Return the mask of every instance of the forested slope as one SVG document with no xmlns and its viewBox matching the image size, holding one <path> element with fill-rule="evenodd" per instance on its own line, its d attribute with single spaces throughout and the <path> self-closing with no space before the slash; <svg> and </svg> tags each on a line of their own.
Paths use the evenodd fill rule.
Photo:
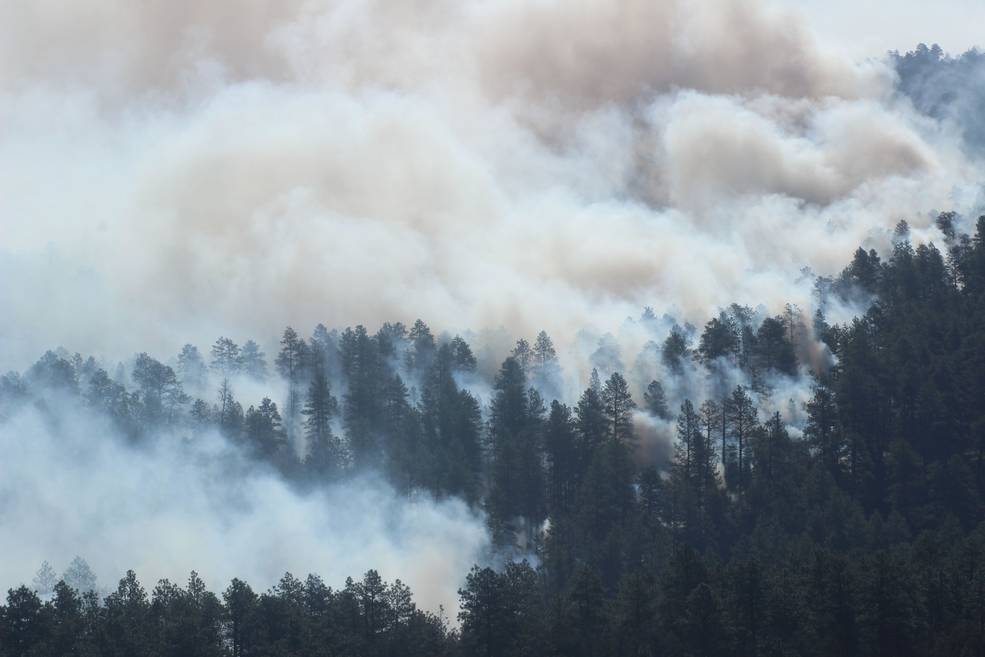
<svg viewBox="0 0 985 657">
<path fill-rule="evenodd" d="M 675 324 L 650 348 L 663 377 L 641 385 L 627 372 L 607 371 L 598 353 L 591 382 L 575 399 L 563 399 L 564 372 L 549 336 L 519 342 L 491 380 L 484 379 L 466 339 L 433 335 L 426 324 L 387 324 L 373 335 L 361 326 L 334 333 L 320 326 L 309 341 L 287 329 L 271 373 L 257 344 L 217 340 L 209 364 L 189 344 L 170 366 L 142 353 L 110 374 L 97 360 L 50 351 L 25 373 L 4 375 L 0 389 L 0 417 L 12 418 L 30 406 L 59 423 L 63 408 L 84 408 L 107 416 L 133 450 L 153 441 L 216 432 L 303 491 L 377 470 L 403 493 L 462 498 L 487 517 L 496 568 L 477 566 L 464 578 L 457 619 L 418 610 L 406 585 L 383 582 L 374 570 L 334 591 L 314 575 L 302 580 L 289 575 L 263 594 L 238 580 L 213 595 L 194 573 L 185 588 L 163 581 L 149 591 L 129 571 L 114 591 L 95 592 L 96 585 L 59 583 L 49 567 L 29 586 L 12 589 L 0 613 L 0 655 L 819 655 L 985 655 L 985 217 L 971 236 L 957 234 L 953 214 L 937 219 L 945 244 L 912 246 L 902 222 L 891 255 L 859 249 L 839 278 L 817 278 L 818 314 L 807 319 L 792 308 L 776 317 L 733 305 L 698 331 Z M 243 378 L 282 382 L 283 397 L 242 407 L 231 383 Z M 866 305 L 867 311 L 846 323 L 829 325 L 823 310 L 833 303 Z M 670 428 L 669 457 L 640 436 Z M 804 404 L 787 389 L 808 389 Z"/>
</svg>

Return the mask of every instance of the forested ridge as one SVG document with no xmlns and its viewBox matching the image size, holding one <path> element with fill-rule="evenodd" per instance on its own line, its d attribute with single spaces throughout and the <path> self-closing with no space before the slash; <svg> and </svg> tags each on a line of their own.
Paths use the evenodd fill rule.
<svg viewBox="0 0 985 657">
<path fill-rule="evenodd" d="M 401 491 L 464 499 L 487 518 L 496 558 L 464 575 L 457 618 L 419 610 L 408 587 L 371 571 L 335 590 L 313 574 L 301 580 L 289 574 L 265 593 L 235 579 L 224 591 L 210 592 L 194 572 L 184 587 L 164 580 L 148 590 L 131 570 L 111 591 L 100 591 L 81 558 L 60 578 L 47 563 L 30 585 L 12 589 L 0 611 L 0 655 L 352 655 L 627 655 L 984 656 L 985 652 L 985 216 L 971 236 L 958 233 L 953 213 L 936 220 L 945 243 L 914 246 L 902 221 L 889 254 L 859 249 L 839 277 L 816 279 L 817 314 L 805 318 L 795 307 L 775 316 L 733 305 L 698 329 L 670 321 L 663 341 L 646 347 L 663 378 L 640 382 L 602 348 L 591 357 L 591 382 L 575 399 L 563 400 L 565 373 L 549 335 L 519 341 L 491 381 L 482 379 L 471 345 L 462 337 L 434 336 L 425 322 L 386 324 L 373 335 L 360 325 L 338 332 L 319 325 L 309 340 L 288 327 L 270 366 L 257 343 L 218 339 L 206 357 L 190 344 L 169 365 L 143 353 L 116 368 L 64 351 L 50 351 L 25 372 L 0 378 L 0 422 L 30 405 L 57 422 L 60 407 L 84 407 L 105 416 L 135 451 L 152 441 L 216 431 L 302 491 L 376 470 Z M 245 377 L 283 392 L 242 408 L 235 385 Z M 829 323 L 823 310 L 831 304 L 861 304 L 868 309 L 847 323 Z M 669 454 L 640 437 L 670 428 Z M 786 399 L 785 388 L 809 386 L 806 403 Z M 659 322 L 649 310 L 640 321 Z"/>
</svg>

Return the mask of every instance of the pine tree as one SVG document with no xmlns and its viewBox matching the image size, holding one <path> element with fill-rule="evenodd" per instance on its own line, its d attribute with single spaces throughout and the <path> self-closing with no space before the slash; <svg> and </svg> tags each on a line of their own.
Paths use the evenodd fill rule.
<svg viewBox="0 0 985 657">
<path fill-rule="evenodd" d="M 418 376 L 423 376 L 430 368 L 436 349 L 436 343 L 430 328 L 421 319 L 417 319 L 408 334 L 411 344 L 411 350 L 408 354 L 408 369 Z"/>
<path fill-rule="evenodd" d="M 538 334 L 535 341 L 532 354 L 535 366 L 539 368 L 544 368 L 557 359 L 557 355 L 552 341 L 545 331 L 541 330 Z"/>
<path fill-rule="evenodd" d="M 200 395 L 206 386 L 207 369 L 198 348 L 190 344 L 185 344 L 177 358 L 179 380 L 185 389 Z"/>
<path fill-rule="evenodd" d="M 47 351 L 36 363 L 29 368 L 24 377 L 27 383 L 39 392 L 60 392 L 72 397 L 78 396 L 79 390 L 79 384 L 75 369 L 70 361 L 51 351 Z"/>
<path fill-rule="evenodd" d="M 729 407 L 729 428 L 736 445 L 736 465 L 737 469 L 735 486 L 741 490 L 744 485 L 748 463 L 746 459 L 747 446 L 758 424 L 757 412 L 752 399 L 747 393 L 745 388 L 737 385 L 731 397 Z"/>
<path fill-rule="evenodd" d="M 285 428 L 289 438 L 293 440 L 295 435 L 296 420 L 301 408 L 301 387 L 308 374 L 309 356 L 309 350 L 304 340 L 300 338 L 295 330 L 289 326 L 284 331 L 280 342 L 281 348 L 276 359 L 277 370 L 287 383 L 288 387 L 287 399 L 285 405 Z"/>
<path fill-rule="evenodd" d="M 565 637 L 562 644 L 569 654 L 584 656 L 603 654 L 608 642 L 607 630 L 608 626 L 606 614 L 606 591 L 597 571 L 587 566 L 581 566 L 572 576 L 564 602 Z"/>
<path fill-rule="evenodd" d="M 258 381 L 265 381 L 268 375 L 265 355 L 261 350 L 258 344 L 254 340 L 249 340 L 243 344 L 239 357 L 240 369 L 243 373 Z"/>
<path fill-rule="evenodd" d="M 617 372 L 612 374 L 606 382 L 602 396 L 608 427 L 607 434 L 609 439 L 624 445 L 632 444 L 634 438 L 632 423 L 632 413 L 636 406 L 629 392 L 629 387 L 622 375 Z"/>
<path fill-rule="evenodd" d="M 320 364 L 327 377 L 331 380 L 340 375 L 340 368 L 338 346 L 339 337 L 337 331 L 328 329 L 320 322 L 315 328 L 310 340 L 311 361 L 313 365 Z"/>
<path fill-rule="evenodd" d="M 343 372 L 347 382 L 347 387 L 343 400 L 343 417 L 349 449 L 355 468 L 379 467 L 383 460 L 383 415 L 381 411 L 383 391 L 390 380 L 382 361 L 378 342 L 370 337 L 364 326 L 358 326 L 354 329 L 347 328 L 340 338 L 340 354 Z M 388 437 L 396 440 L 397 435 Z"/>
<path fill-rule="evenodd" d="M 53 595 L 55 587 L 58 581 L 57 575 L 48 561 L 43 561 L 32 582 L 35 591 L 42 600 L 47 600 Z"/>
<path fill-rule="evenodd" d="M 0 632 L 0 644 L 9 655 L 24 656 L 37 654 L 44 641 L 46 633 L 44 607 L 42 601 L 35 592 L 22 585 L 8 590 Z"/>
<path fill-rule="evenodd" d="M 233 657 L 247 657 L 256 653 L 255 648 L 257 641 L 256 615 L 258 598 L 249 585 L 242 581 L 234 578 L 229 586 L 223 594 L 226 612 L 226 638 Z"/>
<path fill-rule="evenodd" d="M 162 424 L 172 424 L 176 419 L 180 408 L 190 400 L 183 391 L 172 368 L 161 363 L 142 352 L 135 359 L 133 370 L 133 380 L 139 387 L 140 415 L 144 428 L 150 430 Z"/>
<path fill-rule="evenodd" d="M 246 441 L 257 454 L 280 465 L 284 464 L 284 459 L 287 448 L 287 439 L 282 428 L 282 420 L 276 404 L 265 396 L 258 407 L 250 406 L 244 417 Z"/>
<path fill-rule="evenodd" d="M 797 362 L 791 335 L 793 320 L 789 322 L 782 317 L 768 317 L 761 324 L 756 335 L 756 346 L 754 359 L 756 367 L 764 372 L 776 372 L 790 376 L 796 375 Z"/>
<path fill-rule="evenodd" d="M 211 348 L 211 368 L 223 377 L 228 377 L 237 374 L 240 370 L 240 348 L 235 342 L 228 338 L 224 337 L 219 337 Z"/>
<path fill-rule="evenodd" d="M 470 347 L 466 341 L 459 336 L 455 336 L 451 341 L 450 346 L 453 356 L 454 369 L 459 372 L 474 372 L 477 365 L 476 359 Z"/>
<path fill-rule="evenodd" d="M 478 496 L 481 461 L 480 430 L 481 417 L 476 400 L 467 392 L 459 390 L 454 377 L 456 369 L 456 354 L 450 344 L 444 344 L 438 350 L 425 381 L 419 411 L 421 422 L 423 453 L 419 456 L 426 458 L 422 483 L 430 490 L 440 495 L 460 495 L 475 501 Z"/>
<path fill-rule="evenodd" d="M 561 370 L 557 355 L 552 341 L 545 331 L 540 331 L 533 346 L 531 364 L 532 384 L 541 390 L 550 398 L 559 397 L 561 387 Z"/>
<path fill-rule="evenodd" d="M 622 578 L 615 601 L 615 630 L 625 654 L 632 655 L 654 655 L 657 635 L 656 620 L 657 616 L 656 601 L 656 584 L 648 572 L 635 571 Z"/>
<path fill-rule="evenodd" d="M 519 365 L 522 371 L 526 374 L 531 373 L 531 367 L 534 357 L 533 351 L 528 341 L 522 338 L 517 341 L 511 352 L 511 356 Z"/>
<path fill-rule="evenodd" d="M 331 393 L 328 380 L 322 368 L 318 367 L 309 385 L 307 397 L 303 408 L 301 412 L 306 418 L 304 425 L 306 438 L 310 441 L 323 441 L 332 439 L 331 422 L 338 411 L 338 401 Z"/>
<path fill-rule="evenodd" d="M 503 573 L 498 573 L 489 568 L 474 567 L 466 578 L 465 587 L 459 590 L 461 612 L 457 615 L 461 625 L 461 642 L 464 654 L 480 657 L 518 657 L 525 654 L 531 654 L 531 648 L 538 645 L 539 605 L 536 596 L 536 572 L 524 561 L 519 563 L 514 562 L 507 564 Z"/>
<path fill-rule="evenodd" d="M 51 654 L 58 655 L 76 655 L 95 654 L 96 650 L 92 643 L 92 628 L 86 628 L 83 603 L 83 597 L 63 581 L 58 581 L 54 587 L 50 608 L 52 627 L 50 639 L 50 646 Z"/>
<path fill-rule="evenodd" d="M 305 417 L 304 427 L 308 450 L 306 465 L 313 476 L 330 476 L 342 469 L 343 459 L 341 444 L 333 434 L 331 427 L 332 419 L 338 414 L 338 402 L 331 392 L 328 380 L 321 365 L 315 367 L 315 373 L 309 386 L 306 402 L 301 412 Z"/>
<path fill-rule="evenodd" d="M 702 425 L 705 435 L 705 439 L 709 446 L 714 446 L 718 441 L 719 433 L 724 421 L 723 416 L 723 409 L 718 403 L 710 399 L 702 403 L 699 412 Z"/>
<path fill-rule="evenodd" d="M 232 389 L 228 378 L 223 378 L 218 391 L 217 402 L 213 414 L 220 430 L 229 438 L 238 438 L 243 424 L 243 415 L 242 406 L 234 399 Z"/>
<path fill-rule="evenodd" d="M 509 357 L 504 361 L 495 382 L 489 427 L 491 450 L 491 485 L 487 505 L 497 529 L 500 541 L 509 540 L 504 531 L 522 529 L 532 533 L 533 526 L 542 520 L 543 484 L 541 466 L 541 448 L 536 404 L 532 404 L 525 383 L 524 372 L 515 358 Z M 517 518 L 524 524 L 519 528 L 512 524 Z"/>
<path fill-rule="evenodd" d="M 790 438 L 778 412 L 775 412 L 766 423 L 762 430 L 756 433 L 755 455 L 755 471 L 757 478 L 771 494 L 776 487 L 776 482 L 781 474 L 789 470 L 787 461 L 789 457 Z"/>
<path fill-rule="evenodd" d="M 707 323 L 701 336 L 698 352 L 705 363 L 711 363 L 721 358 L 734 360 L 738 357 L 740 346 L 740 333 L 738 325 L 733 318 L 723 312 L 718 318 L 714 318 Z"/>
<path fill-rule="evenodd" d="M 659 381 L 653 380 L 648 385 L 644 395 L 644 401 L 646 409 L 653 417 L 665 420 L 670 420 L 670 412 L 663 387 Z"/>
<path fill-rule="evenodd" d="M 76 556 L 69 565 L 65 572 L 62 576 L 62 580 L 70 587 L 81 594 L 97 591 L 97 580 L 95 575 L 88 564 L 83 558 Z"/>
<path fill-rule="evenodd" d="M 586 463 L 592 454 L 603 442 L 607 434 L 608 426 L 608 420 L 605 414 L 605 408 L 602 396 L 601 386 L 597 382 L 597 372 L 593 371 L 595 379 L 583 393 L 576 406 L 575 412 L 580 444 L 580 450 Z"/>
<path fill-rule="evenodd" d="M 684 365 L 690 356 L 690 352 L 685 335 L 679 327 L 675 326 L 670 332 L 663 344 L 661 352 L 662 362 L 672 373 L 680 375 L 683 371 Z"/>
<path fill-rule="evenodd" d="M 545 430 L 545 452 L 547 460 L 549 493 L 548 508 L 553 519 L 568 512 L 572 507 L 578 480 L 579 460 L 575 432 L 575 425 L 569 408 L 555 400 L 552 403 Z"/>
<path fill-rule="evenodd" d="M 133 571 L 129 570 L 120 581 L 117 589 L 108 596 L 105 601 L 106 630 L 115 645 L 115 653 L 123 655 L 144 655 L 149 653 L 152 634 L 150 630 L 150 607 L 146 592 Z"/>
<path fill-rule="evenodd" d="M 701 429 L 707 425 L 688 399 L 684 401 L 678 419 L 676 444 L 670 484 L 672 501 L 672 522 L 692 544 L 702 546 L 707 544 L 714 527 L 719 506 L 717 460 L 715 451 L 707 433 Z"/>
<path fill-rule="evenodd" d="M 200 430 L 209 425 L 212 420 L 212 411 L 207 402 L 201 399 L 197 399 L 191 404 L 190 417 L 194 426 Z"/>
<path fill-rule="evenodd" d="M 390 479 L 400 489 L 406 491 L 423 486 L 426 478 L 427 465 L 421 438 L 421 429 L 418 414 L 408 401 L 408 390 L 400 376 L 394 373 L 384 385 L 380 397 L 380 407 L 381 430 L 387 441 L 386 464 Z"/>
<path fill-rule="evenodd" d="M 832 391 L 826 386 L 818 382 L 813 388 L 813 398 L 805 405 L 808 415 L 808 423 L 804 430 L 805 436 L 812 447 L 819 455 L 822 464 L 834 475 L 840 475 L 842 461 L 845 457 L 845 444 L 841 433 L 837 416 L 838 412 Z"/>
</svg>

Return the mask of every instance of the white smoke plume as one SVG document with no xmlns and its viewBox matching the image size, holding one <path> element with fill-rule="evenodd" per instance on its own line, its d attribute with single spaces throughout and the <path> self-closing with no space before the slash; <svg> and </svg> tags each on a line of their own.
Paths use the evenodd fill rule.
<svg viewBox="0 0 985 657">
<path fill-rule="evenodd" d="M 191 2 L 85 0 L 72 3 L 6 3 L 0 6 L 0 254 L 0 363 L 19 369 L 53 344 L 118 360 L 140 349 L 168 355 L 186 341 L 208 344 L 220 333 L 269 340 L 288 322 L 301 328 L 424 318 L 443 330 L 505 328 L 516 336 L 547 329 L 560 344 L 572 344 L 577 329 L 610 331 L 645 304 L 698 322 L 727 302 L 810 305 L 810 282 L 795 282 L 801 267 L 832 274 L 860 243 L 880 247 L 899 218 L 910 219 L 917 242 L 935 237 L 928 211 L 973 204 L 976 170 L 942 128 L 894 99 L 892 70 L 881 62 L 858 62 L 819 47 L 797 17 L 759 0 L 464 2 L 347 0 Z"/>
<path fill-rule="evenodd" d="M 180 434 L 161 436 L 139 448 L 125 445 L 106 420 L 65 402 L 48 418 L 29 405 L 0 427 L 0 447 L 6 456 L 0 462 L 0 588 L 28 582 L 43 558 L 62 570 L 79 554 L 91 565 L 103 589 L 112 589 L 124 570 L 133 568 L 149 590 L 160 577 L 182 582 L 196 569 L 215 592 L 221 592 L 237 576 L 261 591 L 275 584 L 286 571 L 302 578 L 309 573 L 320 574 L 330 586 L 341 587 L 349 575 L 358 578 L 372 567 L 390 581 L 399 578 L 410 586 L 420 607 L 435 611 L 441 606 L 453 617 L 458 604 L 457 586 L 473 563 L 486 562 L 488 543 L 484 520 L 459 500 L 434 501 L 426 496 L 403 498 L 381 481 L 369 478 L 346 482 L 307 494 L 296 493 L 275 473 L 262 470 L 215 433 L 197 434 L 194 439 L 183 439 Z"/>
</svg>

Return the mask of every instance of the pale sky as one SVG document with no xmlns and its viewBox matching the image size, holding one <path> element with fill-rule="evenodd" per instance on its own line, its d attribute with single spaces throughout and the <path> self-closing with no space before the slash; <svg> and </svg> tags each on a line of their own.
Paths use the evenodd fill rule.
<svg viewBox="0 0 985 657">
<path fill-rule="evenodd" d="M 819 40 L 845 48 L 857 55 L 880 55 L 889 50 L 910 50 L 919 42 L 938 43 L 949 53 L 958 54 L 973 46 L 985 47 L 985 0 L 774 0 L 780 5 L 798 10 L 805 14 Z"/>
</svg>

